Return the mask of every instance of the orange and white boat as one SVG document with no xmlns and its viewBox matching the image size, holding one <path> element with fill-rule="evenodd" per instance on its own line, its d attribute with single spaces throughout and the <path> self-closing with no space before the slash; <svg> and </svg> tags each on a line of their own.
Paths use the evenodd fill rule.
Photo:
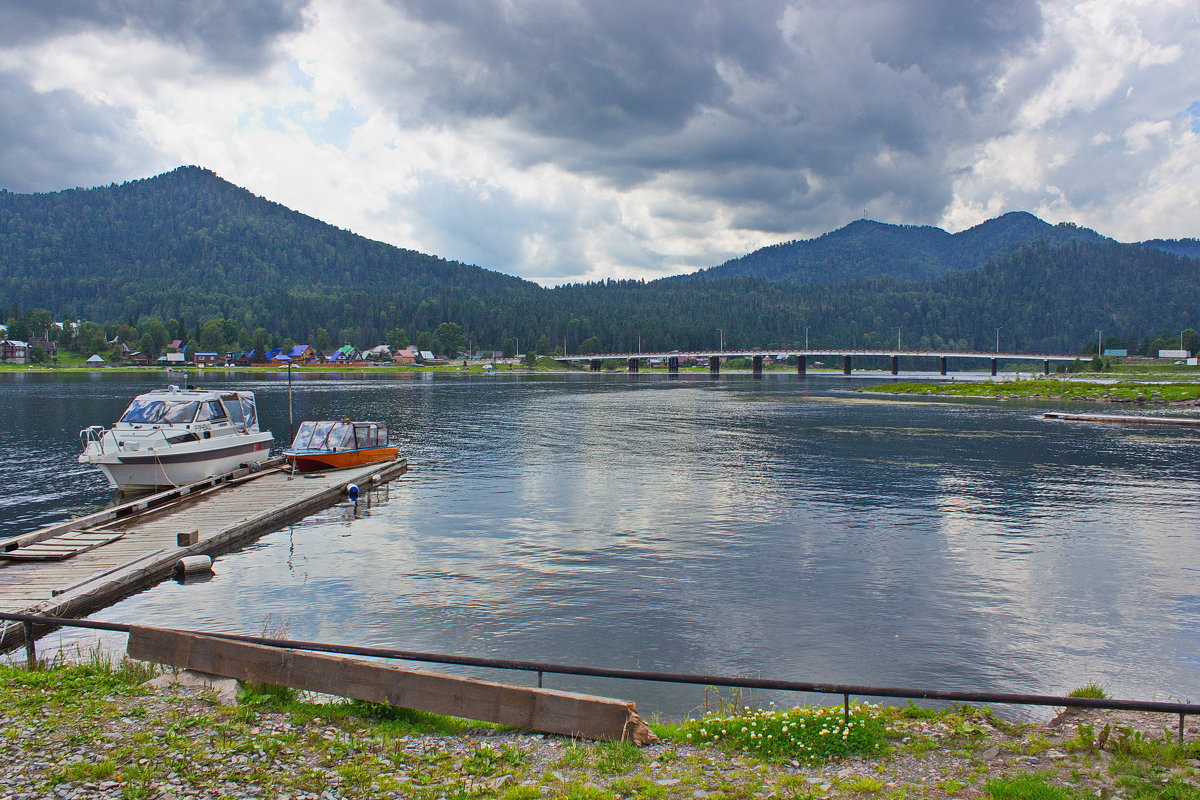
<svg viewBox="0 0 1200 800">
<path fill-rule="evenodd" d="M 286 460 L 299 472 L 347 468 L 395 460 L 398 455 L 398 447 L 388 443 L 388 429 L 386 423 L 344 420 L 340 421 L 306 421 L 301 424 L 290 447 L 283 454 Z"/>
</svg>

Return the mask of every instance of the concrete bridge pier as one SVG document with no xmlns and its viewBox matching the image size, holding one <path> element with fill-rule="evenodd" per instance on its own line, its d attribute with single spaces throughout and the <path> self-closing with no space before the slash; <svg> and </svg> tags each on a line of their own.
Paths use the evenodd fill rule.
<svg viewBox="0 0 1200 800">
<path fill-rule="evenodd" d="M 752 372 L 755 377 L 761 377 L 763 370 L 763 355 L 754 355 L 752 359 Z"/>
<path fill-rule="evenodd" d="M 709 356 L 708 362 L 709 372 L 714 375 L 719 373 L 720 369 L 720 359 L 716 356 Z"/>
<path fill-rule="evenodd" d="M 602 368 L 602 360 L 598 359 L 592 359 L 589 361 L 590 367 L 591 372 L 600 372 Z"/>
<path fill-rule="evenodd" d="M 674 356 L 668 358 L 668 374 L 679 374 L 679 358 Z"/>
<path fill-rule="evenodd" d="M 899 355 L 893 355 L 890 357 L 891 365 L 891 375 L 898 375 L 899 369 Z"/>
<path fill-rule="evenodd" d="M 797 358 L 797 376 L 805 376 L 807 367 L 805 355 L 799 355 Z"/>
<path fill-rule="evenodd" d="M 1043 375 L 1050 375 L 1050 362 L 1048 358 L 1043 361 Z"/>
<path fill-rule="evenodd" d="M 998 358 L 990 358 L 990 373 L 992 377 L 997 376 L 998 372 Z"/>
<path fill-rule="evenodd" d="M 640 366 L 640 360 L 637 358 L 629 358 L 627 361 L 627 371 L 631 373 L 635 373 L 639 372 Z"/>
<path fill-rule="evenodd" d="M 939 356 L 939 373 L 943 376 L 947 375 L 948 367 L 948 356 Z"/>
<path fill-rule="evenodd" d="M 848 355 L 843 355 L 843 367 L 842 369 L 843 375 L 850 375 L 852 368 L 851 360 L 851 356 L 847 354 Z"/>
</svg>

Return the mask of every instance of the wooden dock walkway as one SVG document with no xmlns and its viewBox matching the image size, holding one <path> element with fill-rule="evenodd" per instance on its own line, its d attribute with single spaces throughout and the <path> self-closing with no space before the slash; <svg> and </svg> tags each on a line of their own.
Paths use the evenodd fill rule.
<svg viewBox="0 0 1200 800">
<path fill-rule="evenodd" d="M 280 466 L 224 477 L 161 493 L 32 532 L 0 540 L 0 611 L 66 617 L 79 616 L 106 606 L 139 589 L 170 576 L 180 558 L 196 555 L 215 556 L 336 502 L 351 482 L 365 491 L 407 471 L 407 461 L 401 460 L 352 469 L 293 475 Z M 0 623 L 0 651 L 24 641 L 21 624 Z M 194 532 L 195 544 L 180 544 L 179 535 Z"/>
</svg>

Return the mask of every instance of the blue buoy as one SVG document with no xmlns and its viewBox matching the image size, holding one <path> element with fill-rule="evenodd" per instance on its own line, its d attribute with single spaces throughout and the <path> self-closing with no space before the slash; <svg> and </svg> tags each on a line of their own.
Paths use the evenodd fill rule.
<svg viewBox="0 0 1200 800">
<path fill-rule="evenodd" d="M 360 490 L 357 484 L 351 483 L 347 485 L 346 489 L 349 499 L 353 501 L 357 501 Z"/>
</svg>

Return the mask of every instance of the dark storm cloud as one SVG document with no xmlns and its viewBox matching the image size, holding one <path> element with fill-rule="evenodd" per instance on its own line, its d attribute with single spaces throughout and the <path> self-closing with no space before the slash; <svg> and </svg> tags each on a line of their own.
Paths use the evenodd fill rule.
<svg viewBox="0 0 1200 800">
<path fill-rule="evenodd" d="M 516 118 L 538 135 L 619 144 L 625 137 L 673 131 L 691 117 L 698 105 L 720 104 L 729 90 L 717 69 L 716 58 L 729 58 L 753 75 L 769 75 L 778 39 L 774 24 L 785 4 L 776 0 L 755 3 L 751 10 L 706 3 L 645 2 L 641 0 L 577 3 L 542 0 L 514 5 L 498 0 L 400 0 L 395 4 L 404 16 L 428 26 L 445 43 L 425 52 L 421 63 L 411 63 L 412 52 L 397 54 L 401 61 L 420 70 L 418 80 L 434 74 L 425 102 L 431 112 L 466 117 L 495 116 Z"/>
<path fill-rule="evenodd" d="M 423 46 L 392 53 L 393 65 L 378 65 L 378 88 L 406 104 L 420 97 L 421 117 L 445 124 L 473 119 L 503 118 L 517 133 L 507 147 L 517 163 L 550 162 L 573 172 L 598 176 L 623 189 L 652 179 L 738 207 L 740 224 L 776 232 L 843 220 L 874 202 L 880 214 L 903 214 L 916 221 L 933 220 L 950 201 L 952 178 L 947 158 L 955 146 L 994 135 L 1010 113 L 994 86 L 1009 58 L 1039 39 L 1042 18 L 1035 0 L 999 4 L 985 0 L 861 0 L 846 2 L 696 2 L 627 0 L 581 3 L 486 0 L 394 0 L 395 8 L 428 37 Z"/>
<path fill-rule="evenodd" d="M 34 44 L 53 37 L 89 30 L 114 31 L 124 29 L 201 53 L 215 66 L 238 69 L 255 69 L 271 59 L 271 44 L 279 35 L 298 30 L 302 24 L 303 0 L 6 0 L 0 7 L 0 46 Z"/>
<path fill-rule="evenodd" d="M 0 188 L 20 192 L 48 191 L 75 186 L 85 187 L 121 181 L 147 174 L 146 162 L 156 163 L 155 153 L 128 129 L 129 110 L 94 107 L 69 91 L 34 92 L 23 81 L 0 73 L 0 142 Z M 157 166 L 164 169 L 174 165 L 158 159 Z"/>
</svg>

